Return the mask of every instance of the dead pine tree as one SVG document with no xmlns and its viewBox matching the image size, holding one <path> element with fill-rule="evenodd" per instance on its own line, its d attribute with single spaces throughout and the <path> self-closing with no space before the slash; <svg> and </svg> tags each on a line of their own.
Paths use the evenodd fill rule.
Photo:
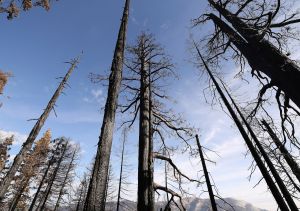
<svg viewBox="0 0 300 211">
<path fill-rule="evenodd" d="M 122 86 L 122 94 L 124 94 L 124 103 L 119 106 L 122 113 L 129 113 L 132 117 L 127 121 L 122 124 L 131 127 L 138 118 L 139 136 L 138 179 L 138 202 L 137 209 L 150 211 L 154 209 L 154 201 L 155 191 L 164 191 L 173 196 L 170 203 L 176 204 L 180 209 L 184 209 L 182 204 L 178 205 L 174 198 L 180 196 L 180 194 L 174 194 L 175 192 L 166 187 L 155 184 L 153 178 L 154 168 L 153 161 L 156 159 L 168 162 L 173 170 L 181 191 L 181 177 L 191 182 L 199 183 L 198 180 L 191 179 L 183 173 L 182 173 L 169 156 L 163 155 L 163 149 L 170 150 L 165 141 L 167 135 L 172 135 L 182 141 L 186 146 L 186 150 L 190 148 L 188 141 L 192 135 L 193 128 L 189 127 L 180 115 L 176 115 L 169 109 L 165 108 L 165 101 L 169 99 L 164 90 L 162 84 L 166 85 L 170 79 L 176 77 L 173 70 L 174 66 L 171 62 L 170 58 L 166 55 L 164 51 L 155 41 L 154 37 L 150 34 L 143 33 L 137 37 L 136 43 L 132 46 L 128 46 L 125 63 L 126 67 L 124 74 Z M 159 150 L 155 152 L 154 139 L 162 144 Z"/>
<path fill-rule="evenodd" d="M 124 165 L 125 147 L 127 139 L 128 129 L 126 128 L 124 128 L 122 132 L 123 137 L 122 138 L 122 144 L 121 155 L 120 170 L 119 181 L 118 188 L 117 203 L 116 207 L 117 206 L 116 210 L 119 211 L 121 206 L 121 201 L 122 197 L 121 194 L 124 193 L 123 187 L 126 182 L 125 179 L 126 179 L 126 175 L 124 175 Z"/>
<path fill-rule="evenodd" d="M 21 167 L 22 168 L 18 170 L 19 175 L 15 176 L 13 188 L 13 193 L 14 191 L 12 202 L 11 200 L 9 211 L 15 210 L 20 202 L 21 201 L 27 201 L 26 197 L 29 198 L 29 189 L 30 181 L 36 177 L 41 167 L 43 162 L 47 159 L 47 155 L 49 150 L 49 146 L 51 138 L 51 134 L 50 130 L 47 130 L 42 138 L 36 142 L 32 152 L 28 153 L 26 157 L 24 162 Z"/>
<path fill-rule="evenodd" d="M 217 211 L 217 205 L 215 199 L 215 198 L 212 187 L 206 165 L 204 156 L 203 154 L 201 145 L 199 139 L 198 135 L 196 135 L 196 140 L 199 153 L 199 154 L 201 161 L 203 169 L 206 182 L 208 190 L 211 203 L 212 209 L 213 211 Z"/>
<path fill-rule="evenodd" d="M 52 172 L 49 174 L 48 183 L 44 192 L 42 196 L 39 204 L 37 210 L 44 210 L 46 206 L 46 204 L 52 192 L 52 187 L 53 187 L 57 177 L 59 171 L 62 167 L 63 162 L 66 157 L 65 157 L 70 145 L 69 141 L 63 138 L 62 142 L 61 149 L 60 147 L 58 158 L 55 163 L 55 167 L 54 167 Z M 64 166 L 63 167 L 64 169 Z"/>
<path fill-rule="evenodd" d="M 76 68 L 78 63 L 79 63 L 79 58 L 75 59 L 74 59 L 70 62 L 69 62 L 71 66 L 59 85 L 44 111 L 35 124 L 19 152 L 14 159 L 13 163 L 12 164 L 3 181 L 1 181 L 0 186 L 0 200 L 2 199 L 15 175 L 21 164 L 24 160 L 26 156 L 26 155 L 31 149 L 33 144 L 39 133 L 50 113 L 54 108 L 56 102 L 59 96 L 60 95 L 67 84 L 67 82 L 74 69 Z"/>
<path fill-rule="evenodd" d="M 199 19 L 195 23 L 200 23 L 211 19 L 216 27 L 215 32 L 209 41 L 211 56 L 209 59 L 215 61 L 231 49 L 233 50 L 233 56 L 244 66 L 245 59 L 247 60 L 252 69 L 252 75 L 261 81 L 266 79 L 263 74 L 267 75 L 270 78 L 260 91 L 261 98 L 268 89 L 276 87 L 278 97 L 284 92 L 284 106 L 291 109 L 290 99 L 300 108 L 300 97 L 298 93 L 300 76 L 300 69 L 298 65 L 286 56 L 282 46 L 286 45 L 287 41 L 298 35 L 293 34 L 291 29 L 292 25 L 300 22 L 300 19 L 297 18 L 299 11 L 289 15 L 281 12 L 285 10 L 291 10 L 291 8 L 284 8 L 284 3 L 278 0 L 275 7 L 273 1 L 256 1 L 252 0 L 239 2 L 231 0 L 223 1 L 207 0 L 213 9 L 217 10 L 220 15 L 216 15 L 212 13 L 206 14 Z M 279 16 L 285 17 L 278 23 Z M 230 9 L 237 9 L 237 12 L 231 12 Z M 222 16 L 226 21 L 222 20 Z M 227 23 L 231 23 L 230 27 Z"/>
<path fill-rule="evenodd" d="M 245 141 L 251 154 L 255 161 L 260 171 L 270 190 L 278 205 L 281 210 L 290 210 L 288 207 L 281 194 L 273 180 L 264 164 L 264 163 L 251 140 L 248 135 L 241 122 L 228 101 L 219 85 L 210 69 L 204 60 L 196 43 L 194 41 L 194 45 L 196 49 L 198 55 L 203 65 L 209 76 L 212 80 L 214 85 L 222 100 L 229 112 L 239 130 Z"/>
<path fill-rule="evenodd" d="M 57 157 L 60 153 L 59 151 L 63 148 L 64 142 L 64 140 L 62 139 L 55 139 L 51 142 L 54 144 L 53 149 L 49 152 L 51 152 L 49 156 L 50 157 L 46 164 L 45 169 L 42 175 L 43 175 L 38 184 L 39 184 L 37 189 L 30 204 L 29 211 L 31 211 L 33 210 L 40 195 L 44 184 L 45 184 L 45 180 L 46 180 L 51 167 L 56 163 Z"/>
<path fill-rule="evenodd" d="M 282 194 L 287 202 L 287 203 L 291 210 L 296 210 L 298 209 L 291 195 L 287 189 L 283 181 L 279 175 L 270 158 L 261 144 L 257 137 L 252 128 L 242 113 L 232 97 L 223 83 L 223 86 L 225 91 L 229 97 L 236 110 L 241 118 L 249 133 L 258 149 L 258 150 L 264 159 L 280 190 L 281 190 Z"/>
<path fill-rule="evenodd" d="M 292 155 L 289 152 L 284 145 L 277 136 L 270 126 L 266 121 L 267 120 L 262 120 L 261 122 L 263 127 L 264 127 L 263 129 L 267 131 L 269 135 L 272 139 L 281 153 L 284 158 L 292 171 L 300 183 L 300 168 L 296 161 L 294 160 Z"/>
<path fill-rule="evenodd" d="M 112 144 L 116 110 L 117 108 L 117 104 L 122 77 L 123 62 L 126 38 L 130 4 L 130 0 L 126 0 L 118 36 L 111 68 L 111 72 L 109 78 L 109 84 L 106 103 L 105 105 L 104 114 L 101 130 L 99 138 L 98 147 L 89 187 L 85 204 L 84 211 L 90 211 L 96 210 L 105 211 L 105 197 L 107 177 Z"/>
<path fill-rule="evenodd" d="M 74 178 L 74 173 L 76 165 L 76 161 L 78 158 L 79 151 L 80 149 L 78 145 L 74 145 L 72 150 L 70 159 L 67 162 L 67 167 L 65 172 L 63 172 L 63 180 L 59 184 L 60 189 L 58 195 L 57 200 L 55 204 L 54 211 L 55 211 L 59 208 L 63 197 L 67 191 L 66 190 L 67 186 L 71 184 Z"/>
</svg>

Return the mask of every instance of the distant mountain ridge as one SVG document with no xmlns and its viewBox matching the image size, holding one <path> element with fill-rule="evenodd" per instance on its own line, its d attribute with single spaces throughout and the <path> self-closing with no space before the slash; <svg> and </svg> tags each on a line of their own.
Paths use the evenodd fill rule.
<svg viewBox="0 0 300 211">
<path fill-rule="evenodd" d="M 237 200 L 232 198 L 225 198 L 224 200 L 229 204 L 223 203 L 225 202 L 217 198 L 216 202 L 218 205 L 226 210 L 231 211 L 233 210 L 238 211 L 269 211 L 267 210 L 258 208 L 247 202 L 241 200 Z M 183 199 L 183 203 L 187 211 L 211 211 L 210 199 L 204 199 L 193 197 L 189 198 L 185 198 Z M 136 211 L 136 202 L 126 200 L 121 202 L 121 207 L 120 211 L 127 211 L 129 210 Z M 106 210 L 109 211 L 115 211 L 116 209 L 116 202 L 108 202 L 106 206 Z M 158 202 L 156 205 L 156 209 L 154 210 L 158 211 L 162 208 L 164 208 L 166 204 L 166 202 Z M 172 210 L 176 211 L 179 209 L 174 206 L 171 206 Z"/>
</svg>

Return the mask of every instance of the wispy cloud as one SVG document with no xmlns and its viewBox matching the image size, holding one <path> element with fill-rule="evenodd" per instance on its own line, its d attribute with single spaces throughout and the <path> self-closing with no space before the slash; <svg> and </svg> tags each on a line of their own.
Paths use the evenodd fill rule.
<svg viewBox="0 0 300 211">
<path fill-rule="evenodd" d="M 14 136 L 14 140 L 13 145 L 18 145 L 18 146 L 22 144 L 26 140 L 28 136 L 15 131 L 10 131 L 0 130 L 0 141 L 4 140 L 4 139 L 12 136 L 12 135 Z"/>
</svg>

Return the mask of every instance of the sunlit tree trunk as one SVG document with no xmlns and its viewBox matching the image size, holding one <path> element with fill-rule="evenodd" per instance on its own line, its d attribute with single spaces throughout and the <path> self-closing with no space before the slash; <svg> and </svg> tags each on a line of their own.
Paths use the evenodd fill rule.
<svg viewBox="0 0 300 211">
<path fill-rule="evenodd" d="M 37 121 L 30 133 L 27 139 L 23 144 L 21 149 L 14 159 L 13 163 L 8 172 L 3 180 L 0 184 L 0 200 L 1 200 L 6 192 L 7 192 L 8 188 L 21 164 L 24 160 L 29 150 L 31 150 L 33 144 L 38 135 L 46 120 L 54 106 L 59 96 L 63 90 L 71 74 L 76 67 L 77 63 L 78 65 L 78 60 L 73 60 L 70 68 L 65 76 L 62 80 L 60 84 L 52 97 L 49 102 L 43 113 Z"/>
<path fill-rule="evenodd" d="M 124 55 L 128 20 L 129 12 L 130 0 L 126 0 L 122 19 L 114 54 L 114 57 L 112 62 L 111 71 L 109 79 L 109 84 L 106 103 L 104 113 L 103 121 L 101 129 L 101 133 L 99 139 L 98 148 L 91 178 L 86 200 L 84 208 L 85 211 L 91 211 L 96 210 L 105 211 L 105 201 L 106 185 L 108 174 L 109 162 L 110 158 L 113 135 L 118 97 L 120 89 L 122 78 L 122 74 Z"/>
</svg>

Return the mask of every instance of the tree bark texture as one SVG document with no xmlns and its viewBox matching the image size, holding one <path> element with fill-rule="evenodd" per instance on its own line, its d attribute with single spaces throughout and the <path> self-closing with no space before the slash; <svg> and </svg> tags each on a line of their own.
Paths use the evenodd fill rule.
<svg viewBox="0 0 300 211">
<path fill-rule="evenodd" d="M 123 15 L 116 45 L 109 78 L 109 84 L 107 98 L 104 113 L 103 121 L 100 134 L 97 152 L 89 187 L 85 204 L 84 209 L 86 211 L 92 211 L 96 210 L 105 211 L 105 201 L 106 185 L 108 174 L 109 162 L 110 158 L 113 135 L 114 126 L 115 122 L 115 117 L 118 99 L 122 78 L 122 71 L 123 67 L 124 53 L 126 38 L 128 20 L 129 12 L 130 0 L 126 0 Z"/>
</svg>

